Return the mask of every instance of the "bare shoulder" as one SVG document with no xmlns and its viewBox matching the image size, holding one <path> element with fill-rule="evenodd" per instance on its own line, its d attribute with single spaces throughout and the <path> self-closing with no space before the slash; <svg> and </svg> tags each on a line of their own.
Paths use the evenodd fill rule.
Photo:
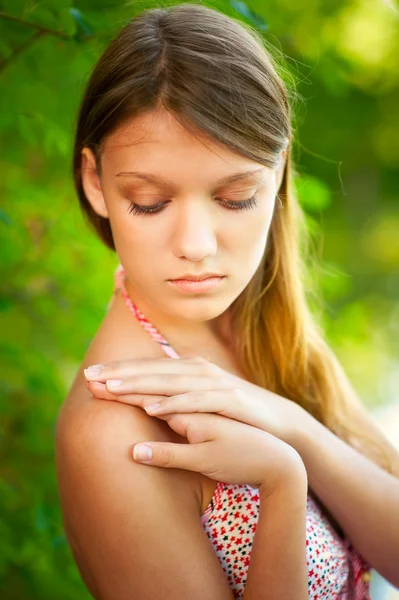
<svg viewBox="0 0 399 600">
<path fill-rule="evenodd" d="M 168 441 L 180 443 L 188 442 L 171 429 L 165 421 L 149 416 L 142 408 L 96 398 L 86 389 L 83 370 L 93 364 L 104 363 L 129 358 L 165 357 L 163 351 L 128 311 L 119 295 L 113 298 L 112 306 L 103 320 L 84 357 L 66 398 L 59 411 L 56 429 L 56 450 L 59 468 L 64 465 L 60 485 L 69 475 L 66 465 L 76 468 L 90 464 L 95 468 L 100 470 L 104 460 L 115 461 L 115 466 L 123 462 L 134 463 L 132 456 L 133 445 L 141 441 Z M 168 470 L 168 477 L 180 490 L 182 495 L 192 494 L 196 498 L 200 512 L 202 489 L 199 473 L 177 470 Z"/>
<path fill-rule="evenodd" d="M 117 360 L 128 357 L 155 356 L 158 349 L 152 339 L 142 342 L 138 331 L 118 321 L 120 316 L 111 312 L 103 322 L 82 363 L 58 416 L 56 431 L 56 466 L 64 528 L 81 575 L 92 595 L 103 600 L 163 597 L 173 600 L 188 597 L 198 600 L 204 596 L 213 600 L 230 599 L 232 595 L 217 557 L 200 521 L 201 489 L 197 473 L 176 469 L 164 469 L 136 463 L 132 457 L 132 446 L 139 441 L 187 441 L 170 430 L 166 422 L 150 417 L 141 408 L 94 398 L 84 385 L 83 368 L 92 364 Z M 153 578 L 153 566 L 157 562 L 158 578 Z"/>
<path fill-rule="evenodd" d="M 55 451 L 57 472 L 61 501 L 66 519 L 71 508 L 69 499 L 74 487 L 74 479 L 86 478 L 86 473 L 90 471 L 90 479 L 87 483 L 87 489 L 94 493 L 103 492 L 110 486 L 107 492 L 112 496 L 113 474 L 119 471 L 121 475 L 135 477 L 138 465 L 132 456 L 133 447 L 136 443 L 151 440 L 156 441 L 188 443 L 169 428 L 166 422 L 150 417 L 140 408 L 93 397 L 79 377 L 75 381 L 70 393 L 60 410 L 56 424 Z M 201 492 L 197 473 L 175 469 L 163 469 L 162 477 L 168 480 L 168 485 L 174 487 L 181 502 L 192 506 L 194 511 L 200 514 Z"/>
<path fill-rule="evenodd" d="M 90 404 L 97 407 L 96 403 L 89 403 L 90 394 L 86 391 L 83 370 L 91 365 L 132 358 L 160 358 L 165 356 L 158 343 L 150 337 L 137 320 L 130 312 L 124 303 L 119 293 L 116 293 L 109 304 L 109 309 L 94 336 L 80 365 L 61 411 L 67 410 L 70 415 L 72 409 L 81 409 Z M 104 411 L 110 410 L 113 403 L 107 403 L 111 406 Z"/>
<path fill-rule="evenodd" d="M 103 320 L 84 357 L 64 402 L 60 409 L 57 422 L 57 440 L 77 444 L 82 435 L 86 441 L 86 446 L 92 441 L 101 452 L 111 444 L 115 451 L 122 446 L 125 451 L 129 452 L 128 444 L 132 446 L 139 441 L 151 440 L 188 442 L 171 429 L 166 422 L 149 416 L 141 408 L 95 398 L 86 388 L 83 370 L 91 365 L 104 363 L 131 358 L 162 358 L 166 356 L 156 341 L 151 338 L 128 310 L 118 294 L 113 300 L 110 309 Z"/>
</svg>

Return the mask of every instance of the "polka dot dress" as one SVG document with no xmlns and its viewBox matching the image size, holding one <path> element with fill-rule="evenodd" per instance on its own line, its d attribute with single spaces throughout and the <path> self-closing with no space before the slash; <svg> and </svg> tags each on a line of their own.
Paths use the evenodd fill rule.
<svg viewBox="0 0 399 600">
<path fill-rule="evenodd" d="M 342 539 L 323 512 L 322 506 L 308 494 L 306 524 L 306 546 L 309 599 L 314 600 L 371 600 L 370 591 L 370 566 L 352 546 L 347 538 Z M 210 503 L 201 518 L 202 525 L 215 550 L 236 599 L 240 600 L 243 596 L 251 555 L 252 545 L 258 521 L 260 500 L 258 490 L 248 485 L 241 485 L 218 482 Z M 120 289 L 126 305 L 143 327 L 161 346 L 166 354 L 172 358 L 181 358 L 167 341 L 134 304 L 128 294 L 124 283 L 125 273 L 122 266 L 118 265 L 115 272 L 115 289 Z"/>
<path fill-rule="evenodd" d="M 201 518 L 201 522 L 215 550 L 236 599 L 242 599 L 250 562 L 252 545 L 258 521 L 260 500 L 258 490 L 247 485 L 240 485 L 218 482 L 210 503 Z M 307 534 L 306 545 L 309 598 L 315 600 L 350 599 L 370 600 L 368 577 L 358 579 L 357 590 L 350 580 L 354 566 L 368 568 L 359 555 L 350 550 L 348 542 L 343 541 L 327 519 L 323 515 L 318 503 L 309 494 L 307 502 L 306 530 Z"/>
</svg>

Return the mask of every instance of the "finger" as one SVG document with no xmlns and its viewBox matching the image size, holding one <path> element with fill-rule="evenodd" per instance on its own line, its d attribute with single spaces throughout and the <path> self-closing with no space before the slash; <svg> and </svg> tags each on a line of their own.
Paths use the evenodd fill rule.
<svg viewBox="0 0 399 600">
<path fill-rule="evenodd" d="M 164 442 L 141 442 L 133 447 L 133 457 L 135 461 L 146 464 L 167 468 L 176 468 L 199 472 L 205 471 L 205 463 L 206 443 L 194 444 L 183 444 Z"/>
<path fill-rule="evenodd" d="M 229 384 L 228 379 L 223 376 L 206 376 L 198 374 L 169 374 L 150 373 L 152 374 L 142 374 L 124 379 L 113 380 L 113 379 L 106 380 L 106 386 L 109 391 L 116 394 L 132 393 L 151 394 L 157 394 L 167 396 L 186 393 L 189 391 L 199 391 L 197 390 L 209 391 L 217 389 L 226 389 Z"/>
<path fill-rule="evenodd" d="M 113 400 L 117 399 L 117 396 L 108 391 L 105 384 L 97 382 L 89 382 L 85 382 L 86 387 L 96 398 L 100 399 Z"/>
<path fill-rule="evenodd" d="M 158 401 L 154 403 L 147 402 L 143 407 L 149 415 L 157 415 L 171 413 L 194 413 L 198 412 L 211 413 L 220 413 L 225 411 L 228 401 L 228 396 L 225 389 L 221 390 L 191 392 L 164 397 L 160 396 Z"/>
<path fill-rule="evenodd" d="M 97 382 L 85 382 L 86 387 L 93 393 L 97 399 L 101 399 L 114 400 L 126 404 L 137 406 L 144 408 L 146 403 L 156 403 L 163 399 L 164 396 L 145 394 L 147 395 L 139 394 L 126 394 L 118 396 L 107 391 L 105 384 Z"/>
<path fill-rule="evenodd" d="M 116 361 L 104 364 L 93 365 L 84 370 L 84 374 L 87 380 L 104 382 L 108 379 L 123 379 L 131 375 L 159 373 L 161 374 L 168 373 L 180 373 L 185 372 L 198 373 L 209 367 L 206 365 L 213 365 L 212 369 L 218 369 L 218 367 L 203 357 L 199 356 L 192 356 L 173 359 L 169 357 L 159 358 L 148 358 L 132 359 Z"/>
</svg>

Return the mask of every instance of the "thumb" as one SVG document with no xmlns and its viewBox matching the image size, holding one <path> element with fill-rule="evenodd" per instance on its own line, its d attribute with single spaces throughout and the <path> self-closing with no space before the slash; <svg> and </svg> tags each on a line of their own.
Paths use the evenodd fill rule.
<svg viewBox="0 0 399 600">
<path fill-rule="evenodd" d="M 200 444 L 195 445 L 164 442 L 148 442 L 135 444 L 133 451 L 133 457 L 135 461 L 156 466 L 171 468 L 177 468 L 187 470 L 200 472 L 203 462 L 200 457 Z"/>
</svg>

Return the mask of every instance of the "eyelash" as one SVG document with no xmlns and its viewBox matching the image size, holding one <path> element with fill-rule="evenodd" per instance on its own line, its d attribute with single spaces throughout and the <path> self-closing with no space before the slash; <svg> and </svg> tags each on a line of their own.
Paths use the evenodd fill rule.
<svg viewBox="0 0 399 600">
<path fill-rule="evenodd" d="M 130 202 L 128 209 L 129 214 L 144 214 L 148 215 L 160 213 L 169 202 L 158 203 L 153 205 L 147 206 L 143 206 Z M 218 201 L 229 210 L 238 211 L 245 210 L 249 210 L 253 209 L 258 206 L 256 195 L 254 195 L 247 200 L 237 201 Z"/>
</svg>

